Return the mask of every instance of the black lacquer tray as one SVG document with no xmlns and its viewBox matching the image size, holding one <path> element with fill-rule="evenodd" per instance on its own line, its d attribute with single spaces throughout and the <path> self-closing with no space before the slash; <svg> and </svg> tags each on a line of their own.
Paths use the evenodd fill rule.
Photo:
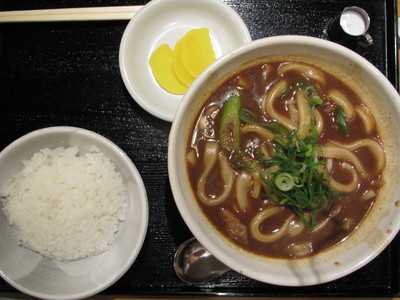
<svg viewBox="0 0 400 300">
<path fill-rule="evenodd" d="M 58 125 L 71 125 L 93 130 L 109 138 L 125 150 L 136 165 L 142 176 L 148 193 L 150 212 L 149 226 L 146 240 L 138 259 L 126 275 L 104 293 L 140 295 L 177 295 L 200 294 L 275 296 L 390 296 L 399 294 L 400 274 L 399 260 L 400 238 L 396 239 L 383 253 L 365 267 L 344 278 L 323 285 L 301 288 L 278 287 L 257 282 L 232 272 L 218 280 L 195 286 L 186 285 L 176 277 L 172 268 L 173 255 L 178 245 L 191 235 L 180 216 L 174 203 L 168 182 L 167 165 L 167 141 L 170 124 L 154 118 L 139 107 L 129 96 L 120 77 L 118 63 L 118 50 L 121 37 L 127 22 L 123 21 L 113 22 L 79 22 L 27 24 L 0 24 L 0 150 L 22 135 L 39 128 Z M 369 48 L 354 47 L 353 49 L 371 62 L 397 86 L 397 64 L 395 0 L 227 0 L 226 2 L 242 16 L 254 39 L 275 35 L 296 34 L 327 38 L 325 31 L 327 25 L 345 6 L 360 5 L 371 15 L 370 33 L 376 42 Z M 0 1 L 0 10 L 6 10 L 90 6 L 143 4 L 147 1 L 92 0 L 88 1 L 66 0 L 31 0 Z M 17 292 L 4 282 L 0 280 L 0 293 Z"/>
</svg>

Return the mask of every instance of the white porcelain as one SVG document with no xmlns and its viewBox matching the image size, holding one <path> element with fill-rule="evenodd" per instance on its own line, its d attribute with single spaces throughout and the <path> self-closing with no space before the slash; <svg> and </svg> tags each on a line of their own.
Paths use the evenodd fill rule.
<svg viewBox="0 0 400 300">
<path fill-rule="evenodd" d="M 172 121 L 177 108 L 183 96 L 170 94 L 162 89 L 155 80 L 148 63 L 152 52 L 161 44 L 167 43 L 173 48 L 176 41 L 192 28 L 205 27 L 209 29 L 214 49 L 218 57 L 251 41 L 251 37 L 247 28 L 240 16 L 231 8 L 218 0 L 153 0 L 138 12 L 129 23 L 125 30 L 120 44 L 119 61 L 120 69 L 124 84 L 132 97 L 141 107 L 151 114 L 166 121 Z"/>
<path fill-rule="evenodd" d="M 148 208 L 146 191 L 142 180 L 136 168 L 130 159 L 122 150 L 109 140 L 98 134 L 87 130 L 73 127 L 51 127 L 31 132 L 15 141 L 4 149 L 0 154 L 0 186 L 3 186 L 10 177 L 22 169 L 22 160 L 28 159 L 36 152 L 46 147 L 52 148 L 62 146 L 77 146 L 84 151 L 93 145 L 97 146 L 107 157 L 111 159 L 120 173 L 127 188 L 128 198 L 128 205 L 126 209 L 126 220 L 122 225 L 110 250 L 100 255 L 71 262 L 58 262 L 47 259 L 38 254 L 19 246 L 16 241 L 10 234 L 10 229 L 4 214 L 0 211 L 0 276 L 14 287 L 22 292 L 41 299 L 76 299 L 89 297 L 105 289 L 114 283 L 129 269 L 136 258 L 142 246 L 146 233 L 148 221 Z"/>
<path fill-rule="evenodd" d="M 222 262 L 236 271 L 254 279 L 273 284 L 288 286 L 300 286 L 324 283 L 346 275 L 362 267 L 378 255 L 394 238 L 400 227 L 400 186 L 397 181 L 400 176 L 400 157 L 396 154 L 400 148 L 400 97 L 388 80 L 369 62 L 354 52 L 337 44 L 316 38 L 297 36 L 278 36 L 255 41 L 224 56 L 203 73 L 186 94 L 176 114 L 169 137 L 168 168 L 170 181 L 176 204 L 184 220 L 197 239 Z M 239 249 L 216 231 L 200 210 L 189 184 L 185 161 L 186 141 L 190 134 L 191 120 L 196 117 L 205 99 L 203 95 L 228 76 L 242 65 L 267 56 L 300 56 L 314 59 L 322 64 L 337 68 L 343 75 L 342 80 L 356 84 L 373 99 L 368 104 L 374 113 L 380 128 L 385 128 L 380 132 L 385 145 L 387 164 L 384 172 L 385 184 L 378 199 L 367 217 L 356 231 L 345 241 L 312 257 L 294 260 L 265 258 Z"/>
</svg>

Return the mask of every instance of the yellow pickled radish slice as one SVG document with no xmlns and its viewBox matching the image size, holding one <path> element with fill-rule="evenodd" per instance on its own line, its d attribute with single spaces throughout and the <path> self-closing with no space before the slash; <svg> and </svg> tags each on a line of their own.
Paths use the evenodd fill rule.
<svg viewBox="0 0 400 300">
<path fill-rule="evenodd" d="M 153 75 L 160 86 L 167 91 L 173 94 L 182 95 L 187 91 L 187 87 L 180 83 L 173 72 L 174 54 L 173 50 L 166 44 L 161 44 L 152 54 L 149 61 L 152 71 Z"/>
<path fill-rule="evenodd" d="M 202 71 L 215 61 L 215 53 L 213 49 L 208 28 L 200 28 L 198 29 L 194 29 L 186 33 L 186 34 L 182 40 L 183 43 L 182 48 L 182 59 L 184 66 L 189 72 L 193 77 L 197 77 Z"/>
<path fill-rule="evenodd" d="M 174 51 L 175 57 L 173 66 L 173 70 L 178 80 L 186 86 L 190 86 L 191 84 L 194 80 L 195 79 L 184 66 L 183 62 L 182 57 L 183 38 L 176 43 Z"/>
</svg>

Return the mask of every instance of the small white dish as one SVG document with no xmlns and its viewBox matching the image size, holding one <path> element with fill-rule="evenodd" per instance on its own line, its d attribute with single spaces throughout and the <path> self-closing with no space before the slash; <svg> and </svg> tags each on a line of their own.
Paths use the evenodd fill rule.
<svg viewBox="0 0 400 300">
<path fill-rule="evenodd" d="M 24 293 L 39 299 L 79 299 L 89 297 L 107 288 L 117 281 L 131 266 L 139 253 L 145 238 L 148 222 L 148 207 L 146 191 L 141 176 L 130 159 L 119 147 L 99 134 L 83 129 L 72 127 L 51 127 L 34 131 L 18 139 L 5 148 L 0 154 L 0 186 L 4 185 L 7 180 L 22 169 L 22 161 L 31 158 L 33 154 L 41 149 L 58 147 L 77 146 L 83 151 L 88 150 L 91 146 L 95 146 L 107 156 L 113 162 L 120 173 L 127 190 L 128 202 L 125 219 L 110 249 L 102 254 L 70 262 L 59 262 L 48 259 L 19 245 L 12 235 L 8 222 L 0 207 L 0 276 L 14 287 Z"/>
<path fill-rule="evenodd" d="M 166 121 L 172 121 L 182 96 L 170 94 L 161 88 L 153 77 L 149 64 L 150 55 L 160 44 L 167 43 L 173 48 L 176 41 L 188 31 L 194 28 L 205 27 L 209 29 L 212 42 L 217 58 L 251 41 L 251 37 L 248 29 L 238 14 L 230 7 L 217 0 L 153 0 L 138 12 L 129 23 L 124 32 L 120 46 L 119 57 L 120 69 L 124 83 L 131 96 L 140 106 L 151 114 Z"/>
</svg>

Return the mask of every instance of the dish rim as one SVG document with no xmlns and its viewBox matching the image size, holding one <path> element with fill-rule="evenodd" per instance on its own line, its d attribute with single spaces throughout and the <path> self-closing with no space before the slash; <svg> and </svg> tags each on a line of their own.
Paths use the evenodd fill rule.
<svg viewBox="0 0 400 300">
<path fill-rule="evenodd" d="M 129 22 L 124 31 L 119 48 L 119 69 L 125 86 L 132 99 L 142 108 L 147 112 L 160 119 L 168 122 L 172 122 L 180 103 L 178 105 L 173 115 L 167 113 L 160 109 L 155 105 L 149 104 L 145 97 L 135 89 L 135 83 L 132 83 L 127 72 L 127 64 L 126 60 L 127 54 L 127 42 L 129 34 L 133 30 L 137 23 L 141 22 L 141 19 L 145 18 L 152 8 L 153 9 L 159 5 L 167 3 L 173 4 L 180 1 L 178 0 L 153 0 L 148 3 L 137 12 Z M 252 39 L 248 28 L 239 14 L 231 7 L 220 1 L 214 0 L 202 0 L 202 5 L 209 5 L 211 9 L 216 6 L 234 20 L 237 26 L 238 31 L 247 44 L 252 41 Z M 184 95 L 173 95 L 182 98 L 179 100 L 181 103 Z M 197 2 L 197 0 L 188 0 L 185 2 Z"/>
</svg>

